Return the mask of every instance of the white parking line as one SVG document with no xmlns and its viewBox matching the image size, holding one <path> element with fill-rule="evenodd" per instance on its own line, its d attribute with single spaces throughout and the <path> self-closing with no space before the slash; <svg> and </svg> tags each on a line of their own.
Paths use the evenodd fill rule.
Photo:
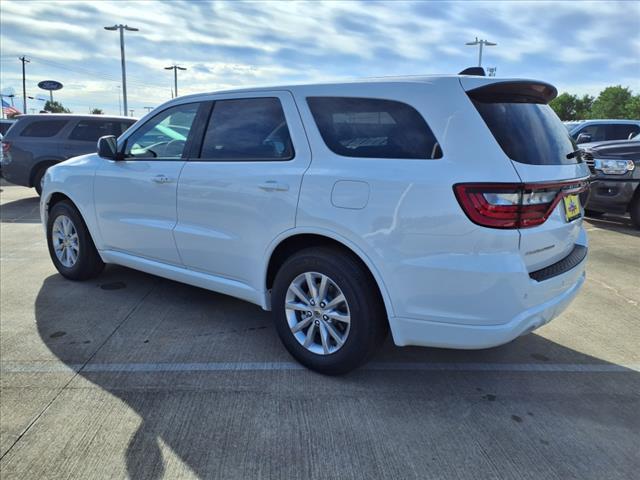
<svg viewBox="0 0 640 480">
<path fill-rule="evenodd" d="M 86 365 L 83 369 L 82 364 L 57 365 L 38 363 L 6 363 L 0 369 L 0 373 L 58 373 L 63 372 L 102 373 L 199 372 L 236 371 L 270 371 L 303 370 L 303 366 L 294 362 L 210 362 L 208 363 L 98 363 Z M 468 372 L 473 371 L 496 372 L 553 372 L 576 373 L 616 373 L 633 371 L 640 372 L 640 364 L 581 364 L 547 363 L 543 364 L 517 363 L 441 363 L 415 362 L 376 362 L 364 365 L 363 370 L 382 371 L 455 371 Z"/>
</svg>

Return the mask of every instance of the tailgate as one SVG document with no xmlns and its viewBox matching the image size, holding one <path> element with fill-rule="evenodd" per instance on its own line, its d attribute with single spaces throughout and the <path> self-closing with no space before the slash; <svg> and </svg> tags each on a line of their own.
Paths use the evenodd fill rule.
<svg viewBox="0 0 640 480">
<path fill-rule="evenodd" d="M 479 77 L 462 79 L 461 83 L 494 138 L 518 174 L 522 183 L 522 205 L 549 206 L 543 221 L 520 228 L 520 250 L 525 263 L 530 272 L 546 267 L 561 260 L 572 252 L 577 241 L 582 227 L 582 210 L 577 192 L 586 185 L 584 181 L 589 177 L 588 167 L 582 162 L 576 146 L 558 117 L 547 104 L 557 93 L 554 87 L 546 83 L 528 80 L 498 80 Z"/>
</svg>

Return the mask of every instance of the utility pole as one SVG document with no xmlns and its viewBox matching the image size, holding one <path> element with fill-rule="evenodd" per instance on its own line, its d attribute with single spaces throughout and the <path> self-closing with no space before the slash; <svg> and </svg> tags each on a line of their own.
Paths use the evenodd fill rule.
<svg viewBox="0 0 640 480">
<path fill-rule="evenodd" d="M 475 41 L 471 42 L 467 42 L 466 45 L 475 46 L 475 45 L 479 45 L 479 55 L 478 66 L 481 67 L 482 59 L 483 46 L 495 46 L 498 44 L 496 43 L 490 42 L 483 39 L 479 40 L 476 36 Z"/>
<path fill-rule="evenodd" d="M 26 115 L 27 111 L 27 103 L 26 88 L 25 67 L 25 63 L 30 63 L 30 60 L 28 59 L 23 55 L 23 56 L 18 58 L 22 61 L 22 75 L 23 97 L 23 111 Z"/>
<path fill-rule="evenodd" d="M 142 107 L 148 111 L 146 112 L 149 112 L 155 107 L 145 106 L 146 107 Z"/>
<path fill-rule="evenodd" d="M 133 117 L 134 111 L 134 109 L 131 109 L 129 110 L 130 114 L 129 116 Z"/>
<path fill-rule="evenodd" d="M 126 78 L 125 53 L 124 42 L 124 31 L 139 31 L 139 28 L 130 27 L 127 25 L 118 24 L 116 25 L 104 27 L 105 30 L 114 31 L 119 30 L 120 36 L 121 61 L 122 75 L 122 90 L 124 111 L 124 115 L 127 116 L 127 101 Z"/>
<path fill-rule="evenodd" d="M 187 69 L 183 67 L 177 65 L 173 65 L 168 67 L 164 67 L 166 71 L 167 70 L 174 70 L 174 87 L 175 97 L 178 97 L 177 78 L 177 70 L 181 70 L 186 71 Z"/>
</svg>

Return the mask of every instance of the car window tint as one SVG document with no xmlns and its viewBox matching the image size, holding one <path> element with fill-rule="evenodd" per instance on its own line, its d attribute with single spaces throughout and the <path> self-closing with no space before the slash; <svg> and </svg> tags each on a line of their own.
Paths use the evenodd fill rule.
<svg viewBox="0 0 640 480">
<path fill-rule="evenodd" d="M 110 135 L 119 136 L 121 133 L 120 122 L 116 121 L 90 120 L 82 120 L 74 127 L 69 137 L 70 140 L 93 142 L 96 142 L 101 136 Z"/>
<path fill-rule="evenodd" d="M 540 103 L 504 102 L 499 96 L 495 102 L 488 98 L 480 100 L 472 98 L 475 106 L 492 134 L 506 155 L 514 161 L 532 165 L 557 165 L 578 163 L 579 158 L 567 155 L 576 150 L 574 143 L 559 119 L 549 105 Z"/>
<path fill-rule="evenodd" d="M 578 135 L 583 133 L 591 136 L 590 142 L 594 142 L 607 140 L 607 134 L 606 125 L 600 124 L 595 124 L 587 126 L 581 130 Z"/>
<path fill-rule="evenodd" d="M 27 125 L 21 132 L 21 136 L 26 137 L 51 137 L 56 135 L 67 124 L 67 120 L 52 120 L 35 121 Z"/>
<path fill-rule="evenodd" d="M 281 104 L 278 98 L 262 98 L 238 99 L 216 101 L 213 108 L 203 143 L 200 157 L 204 159 L 236 161 L 251 161 L 288 160 L 293 158 L 293 147 Z"/>
<path fill-rule="evenodd" d="M 161 112 L 150 119 L 127 139 L 125 151 L 125 156 L 131 158 L 152 158 L 175 159 L 182 158 L 190 130 L 200 105 L 198 102 L 184 105 L 175 106 Z"/>
<path fill-rule="evenodd" d="M 308 97 L 307 101 L 324 142 L 335 153 L 343 156 L 354 157 L 413 159 L 426 159 L 441 158 L 442 151 L 434 135 L 422 116 L 410 105 L 396 101 L 366 98 L 328 97 Z"/>
<path fill-rule="evenodd" d="M 625 140 L 636 134 L 640 129 L 638 126 L 630 124 L 619 124 L 615 125 L 611 125 L 611 129 L 609 133 L 610 137 L 607 139 L 614 140 Z"/>
</svg>

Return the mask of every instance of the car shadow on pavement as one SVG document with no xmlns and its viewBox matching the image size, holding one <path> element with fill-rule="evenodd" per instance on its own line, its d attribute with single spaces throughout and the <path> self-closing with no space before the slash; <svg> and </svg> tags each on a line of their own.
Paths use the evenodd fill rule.
<svg viewBox="0 0 640 480">
<path fill-rule="evenodd" d="M 0 208 L 0 222 L 7 223 L 40 223 L 39 200 L 39 196 L 28 198 L 24 198 L 2 204 Z"/>
<path fill-rule="evenodd" d="M 73 283 L 56 274 L 45 279 L 35 302 L 38 333 L 51 352 L 80 376 L 121 400 L 140 416 L 140 425 L 123 448 L 128 475 L 134 479 L 158 479 L 168 474 L 161 446 L 165 444 L 200 478 L 254 478 L 262 476 L 285 478 L 327 478 L 332 475 L 323 470 L 328 457 L 314 451 L 314 445 L 332 450 L 330 472 L 363 470 L 360 477 L 391 476 L 401 463 L 413 462 L 409 471 L 426 472 L 435 459 L 422 448 L 437 448 L 438 440 L 455 436 L 460 446 L 446 462 L 464 462 L 479 447 L 483 456 L 504 455 L 499 448 L 535 451 L 554 447 L 560 456 L 555 465 L 539 461 L 542 476 L 557 472 L 578 475 L 590 453 L 607 448 L 608 435 L 601 433 L 594 445 L 572 448 L 572 443 L 592 441 L 575 437 L 569 442 L 561 440 L 565 432 L 587 420 L 602 432 L 629 433 L 639 425 L 627 403 L 638 389 L 638 372 L 621 367 L 607 373 L 608 363 L 531 334 L 502 347 L 479 351 L 395 347 L 389 338 L 370 366 L 341 377 L 327 377 L 296 367 L 279 342 L 268 313 L 246 302 L 120 267 L 108 266 L 102 276 L 93 281 Z M 626 408 L 602 412 L 587 399 L 610 394 Z M 478 477 L 513 473 L 477 465 L 474 470 Z M 289 365 L 274 369 L 233 369 L 246 364 Z M 580 371 L 580 366 L 603 368 L 596 378 Z M 375 367 L 402 364 L 419 365 L 406 371 Z M 229 367 L 219 370 L 199 367 L 213 363 Z M 370 463 L 371 456 L 389 458 L 388 462 Z M 575 370 L 553 372 L 558 365 L 568 365 Z M 519 372 L 513 365 L 525 365 L 534 371 Z M 420 368 L 430 364 L 443 365 L 443 369 Z"/>
<path fill-rule="evenodd" d="M 633 236 L 640 237 L 640 230 L 633 225 L 630 218 L 627 216 L 605 214 L 601 217 L 597 218 L 587 217 L 585 220 L 587 224 L 597 228 L 625 234 Z"/>
</svg>

